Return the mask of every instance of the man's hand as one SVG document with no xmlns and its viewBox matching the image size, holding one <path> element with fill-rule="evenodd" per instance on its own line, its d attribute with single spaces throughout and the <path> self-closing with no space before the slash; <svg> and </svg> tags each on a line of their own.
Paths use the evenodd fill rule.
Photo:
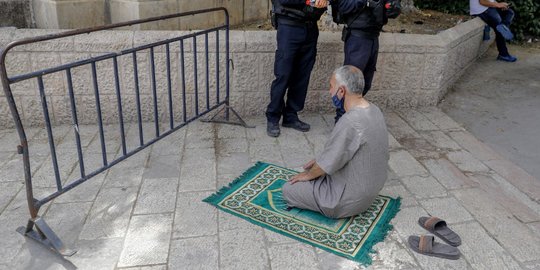
<svg viewBox="0 0 540 270">
<path fill-rule="evenodd" d="M 305 172 L 300 173 L 294 176 L 290 179 L 289 180 L 290 184 L 292 185 L 298 182 L 310 181 L 311 180 L 315 178 L 315 177 L 312 176 L 309 171 L 305 171 Z"/>
<path fill-rule="evenodd" d="M 315 3 L 314 7 L 315 6 L 317 8 L 324 8 L 328 6 L 328 0 L 316 0 Z"/>
<path fill-rule="evenodd" d="M 304 165 L 303 168 L 305 170 L 310 170 L 313 166 L 315 163 L 315 159 L 313 159 L 311 160 Z"/>
<path fill-rule="evenodd" d="M 503 10 L 508 10 L 509 8 L 509 4 L 505 2 L 499 2 L 501 3 L 497 3 L 497 8 L 499 8 Z"/>
</svg>

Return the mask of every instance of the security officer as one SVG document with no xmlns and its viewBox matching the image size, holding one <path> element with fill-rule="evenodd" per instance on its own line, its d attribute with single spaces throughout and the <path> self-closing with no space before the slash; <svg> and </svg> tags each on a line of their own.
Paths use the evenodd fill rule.
<svg viewBox="0 0 540 270">
<path fill-rule="evenodd" d="M 272 83 L 270 94 L 271 99 L 266 111 L 267 123 L 267 134 L 272 137 L 280 136 L 279 120 L 283 117 L 282 126 L 305 132 L 310 131 L 310 125 L 299 120 L 297 113 L 303 109 L 311 72 L 315 62 L 316 54 L 316 48 L 319 32 L 317 22 L 326 10 L 327 0 L 290 0 L 272 0 L 273 5 L 272 12 L 272 22 L 277 31 L 277 50 L 275 56 L 274 69 L 275 79 Z M 287 101 L 283 100 L 287 92 Z"/>
<path fill-rule="evenodd" d="M 378 38 L 383 26 L 388 20 L 385 13 L 384 0 L 332 0 L 338 3 L 332 3 L 333 8 L 337 4 L 339 14 L 342 18 L 343 22 L 345 26 L 343 30 L 342 39 L 344 42 L 344 52 L 345 54 L 344 65 L 353 65 L 363 71 L 365 83 L 365 87 L 363 91 L 363 97 L 370 89 L 376 68 L 379 46 L 379 42 Z M 336 123 L 345 112 L 342 108 L 337 108 L 335 119 Z"/>
</svg>

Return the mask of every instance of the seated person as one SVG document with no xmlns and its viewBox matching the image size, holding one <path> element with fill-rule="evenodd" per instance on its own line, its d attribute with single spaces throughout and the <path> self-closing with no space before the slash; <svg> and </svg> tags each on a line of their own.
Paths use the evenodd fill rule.
<svg viewBox="0 0 540 270">
<path fill-rule="evenodd" d="M 304 165 L 305 171 L 294 176 L 282 187 L 283 196 L 289 207 L 295 207 L 319 212 L 328 217 L 335 218 L 343 218 L 359 214 L 368 209 L 382 188 L 387 178 L 388 161 L 389 157 L 388 146 L 388 134 L 383 115 L 379 108 L 365 99 L 362 95 L 364 88 L 364 78 L 362 72 L 357 68 L 349 65 L 338 68 L 334 71 L 330 80 L 330 92 L 334 106 L 343 108 L 346 112 L 336 124 L 321 154 L 315 159 Z"/>
<path fill-rule="evenodd" d="M 470 13 L 471 15 L 480 17 L 484 22 L 494 29 L 496 36 L 496 43 L 499 54 L 497 60 L 509 62 L 515 62 L 517 58 L 509 54 L 505 39 L 509 40 L 513 39 L 513 35 L 509 28 L 514 16 L 514 11 L 509 8 L 509 4 L 505 2 L 497 2 L 494 0 L 469 0 L 470 4 Z"/>
</svg>

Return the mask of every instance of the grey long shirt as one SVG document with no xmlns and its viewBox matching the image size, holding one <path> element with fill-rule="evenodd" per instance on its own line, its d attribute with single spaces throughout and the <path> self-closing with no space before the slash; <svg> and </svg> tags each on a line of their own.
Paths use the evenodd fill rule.
<svg viewBox="0 0 540 270">
<path fill-rule="evenodd" d="M 371 103 L 367 108 L 355 107 L 346 112 L 335 126 L 322 152 L 316 159 L 317 164 L 327 173 L 319 179 L 315 180 L 313 194 L 321 211 L 326 215 L 334 217 L 343 217 L 358 214 L 367 209 L 383 187 L 387 177 L 388 161 L 389 157 L 388 148 L 388 134 L 383 115 L 378 107 Z"/>
</svg>

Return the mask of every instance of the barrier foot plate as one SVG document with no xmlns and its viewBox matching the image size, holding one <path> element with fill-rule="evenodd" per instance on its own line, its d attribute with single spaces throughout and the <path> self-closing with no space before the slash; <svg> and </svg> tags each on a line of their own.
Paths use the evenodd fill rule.
<svg viewBox="0 0 540 270">
<path fill-rule="evenodd" d="M 20 226 L 16 231 L 20 233 L 25 236 L 30 238 L 45 246 L 53 251 L 58 253 L 64 256 L 71 256 L 77 252 L 75 250 L 67 249 L 62 242 L 54 232 L 46 223 L 41 217 L 37 217 L 29 220 L 27 227 Z"/>
<path fill-rule="evenodd" d="M 246 128 L 255 128 L 255 126 L 247 124 L 235 110 L 231 107 L 227 105 L 225 105 L 215 113 L 212 117 L 205 119 L 201 119 L 202 122 L 207 122 L 220 123 L 227 124 L 238 125 L 242 126 Z M 231 113 L 236 117 L 237 121 L 231 121 L 230 119 L 230 115 Z M 224 114 L 220 117 L 219 116 L 220 114 Z"/>
</svg>

